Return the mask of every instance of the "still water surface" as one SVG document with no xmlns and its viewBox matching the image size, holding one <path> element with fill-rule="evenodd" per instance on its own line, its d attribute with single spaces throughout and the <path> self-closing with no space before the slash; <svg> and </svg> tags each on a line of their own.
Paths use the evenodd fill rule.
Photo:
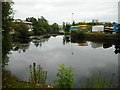
<svg viewBox="0 0 120 90">
<path fill-rule="evenodd" d="M 100 71 L 102 71 L 103 75 L 107 76 L 108 77 L 112 75 L 112 73 L 115 73 L 117 76 L 118 68 L 118 55 L 114 53 L 115 47 L 114 49 L 114 45 L 111 45 L 107 48 L 106 49 L 103 43 L 95 43 L 88 41 L 86 41 L 82 43 L 73 43 L 67 42 L 67 43 L 63 40 L 63 36 L 61 35 L 62 36 L 58 36 L 54 37 L 52 36 L 49 38 L 43 38 L 39 40 L 33 39 L 30 43 L 26 44 L 19 44 L 13 48 L 18 48 L 17 50 L 11 51 L 11 54 L 9 54 L 10 61 L 8 66 L 7 67 L 8 70 L 19 79 L 25 81 L 29 81 L 29 65 L 31 65 L 34 61 L 36 64 L 40 64 L 43 68 L 45 70 L 49 73 L 46 75 L 48 75 L 46 83 L 52 85 L 54 85 L 54 80 L 56 80 L 56 74 L 58 71 L 60 63 L 61 64 L 63 64 L 67 67 L 71 66 L 73 69 L 74 74 L 78 74 L 75 78 L 75 87 L 80 87 L 80 83 L 82 83 L 86 82 L 86 79 L 92 77 L 92 76 L 97 74 Z"/>
</svg>

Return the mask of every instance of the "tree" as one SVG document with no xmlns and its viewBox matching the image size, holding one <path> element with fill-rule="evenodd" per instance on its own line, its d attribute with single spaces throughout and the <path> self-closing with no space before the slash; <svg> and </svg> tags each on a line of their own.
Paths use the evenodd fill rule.
<svg viewBox="0 0 120 90">
<path fill-rule="evenodd" d="M 10 15 L 13 13 L 13 10 L 11 6 L 13 5 L 13 2 L 1 2 L 0 3 L 2 3 L 2 30 L 3 28 L 2 37 L 2 65 L 4 66 L 8 63 L 8 59 L 7 55 L 12 48 L 12 39 L 10 35 L 9 34 L 9 33 L 11 29 L 11 23 L 13 19 L 14 18 Z"/>
<path fill-rule="evenodd" d="M 42 22 L 48 22 L 42 15 L 41 18 Z"/>
<path fill-rule="evenodd" d="M 19 23 L 14 25 L 14 29 L 17 33 L 18 34 L 18 38 L 25 39 L 29 38 L 28 37 L 28 32 L 29 34 L 28 29 L 29 29 L 28 26 L 21 22 Z"/>
<path fill-rule="evenodd" d="M 75 21 L 73 21 L 72 26 L 75 26 Z"/>
<path fill-rule="evenodd" d="M 65 32 L 69 32 L 70 28 L 70 24 L 66 23 Z"/>
<path fill-rule="evenodd" d="M 27 19 L 26 17 L 26 21 L 30 22 L 34 22 L 37 21 L 36 18 L 32 17 L 28 17 Z"/>
<path fill-rule="evenodd" d="M 63 30 L 65 30 L 65 22 L 63 22 Z"/>
<path fill-rule="evenodd" d="M 59 32 L 59 25 L 57 23 L 53 23 L 55 24 L 52 24 L 52 27 L 51 25 L 53 32 L 57 33 L 55 32 Z"/>
</svg>

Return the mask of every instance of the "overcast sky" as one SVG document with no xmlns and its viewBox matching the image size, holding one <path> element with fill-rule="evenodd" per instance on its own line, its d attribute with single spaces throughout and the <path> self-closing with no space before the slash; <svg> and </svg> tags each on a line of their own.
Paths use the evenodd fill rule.
<svg viewBox="0 0 120 90">
<path fill-rule="evenodd" d="M 92 19 L 98 19 L 100 21 L 111 22 L 115 21 L 116 23 L 118 20 L 118 1 L 120 1 L 120 0 L 13 0 L 14 3 L 13 8 L 15 11 L 15 13 L 14 18 L 19 19 L 24 19 L 28 17 L 33 17 L 37 18 L 41 16 L 44 16 L 49 22 L 51 24 L 55 22 L 61 24 L 63 23 L 61 22 L 72 22 L 72 13 L 75 13 L 73 14 L 73 18 L 76 22 L 85 21 L 92 21 Z"/>
</svg>

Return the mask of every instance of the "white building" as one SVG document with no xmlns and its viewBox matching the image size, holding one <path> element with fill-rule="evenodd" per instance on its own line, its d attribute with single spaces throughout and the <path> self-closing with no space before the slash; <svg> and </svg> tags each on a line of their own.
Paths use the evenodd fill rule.
<svg viewBox="0 0 120 90">
<path fill-rule="evenodd" d="M 97 26 L 92 26 L 92 32 L 103 32 L 104 30 L 104 26 L 102 25 L 95 25 Z"/>
</svg>

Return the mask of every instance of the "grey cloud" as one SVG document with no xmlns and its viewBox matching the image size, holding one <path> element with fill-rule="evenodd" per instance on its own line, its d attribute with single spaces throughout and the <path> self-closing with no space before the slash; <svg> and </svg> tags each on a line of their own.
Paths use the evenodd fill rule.
<svg viewBox="0 0 120 90">
<path fill-rule="evenodd" d="M 15 18 L 20 18 L 24 19 L 29 16 L 35 16 L 33 17 L 43 16 L 47 18 L 50 23 L 56 22 L 58 23 L 62 23 L 63 21 L 67 22 L 71 22 L 71 14 L 74 13 L 74 20 L 77 21 L 81 20 L 85 21 L 89 21 L 93 19 L 94 18 L 99 19 L 100 21 L 104 20 L 109 21 L 115 21 L 117 20 L 118 2 L 120 0 L 89 0 L 89 3 L 88 0 L 70 0 L 36 0 L 36 3 L 34 0 L 30 0 L 28 3 L 28 0 L 22 0 L 18 2 L 17 0 L 13 0 L 15 3 L 14 8 L 17 12 L 15 14 Z M 109 18 L 111 19 L 108 19 Z"/>
</svg>

